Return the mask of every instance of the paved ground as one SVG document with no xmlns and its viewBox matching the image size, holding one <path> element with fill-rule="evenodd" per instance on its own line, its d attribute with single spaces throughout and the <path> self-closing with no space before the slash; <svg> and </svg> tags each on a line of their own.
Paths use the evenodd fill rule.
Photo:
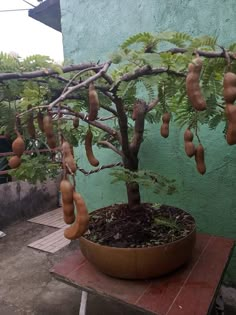
<svg viewBox="0 0 236 315">
<path fill-rule="evenodd" d="M 50 275 L 49 270 L 52 266 L 74 250 L 78 249 L 78 242 L 74 241 L 68 246 L 53 254 L 43 252 L 27 247 L 28 244 L 41 238 L 57 230 L 56 229 L 34 223 L 24 222 L 19 222 L 3 230 L 8 235 L 0 240 L 0 315 L 23 315 L 27 314 L 44 315 L 78 315 L 80 302 L 80 291 L 56 280 Z M 123 305 L 89 295 L 87 315 L 140 315 L 144 313 L 137 311 L 132 311 Z M 226 302 L 225 315 L 236 315 L 236 290 L 231 288 L 223 288 L 223 294 Z"/>
</svg>

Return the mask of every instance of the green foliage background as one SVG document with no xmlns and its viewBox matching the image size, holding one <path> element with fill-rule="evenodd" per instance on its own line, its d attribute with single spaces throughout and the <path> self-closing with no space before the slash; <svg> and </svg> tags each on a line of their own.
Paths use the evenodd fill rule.
<svg viewBox="0 0 236 315">
<path fill-rule="evenodd" d="M 224 73 L 227 69 L 227 63 L 225 58 L 203 58 L 204 64 L 200 82 L 203 94 L 207 103 L 207 110 L 203 112 L 195 112 L 186 95 L 185 77 L 167 73 L 156 75 L 145 75 L 130 81 L 123 81 L 123 76 L 127 73 L 135 73 L 138 68 L 147 66 L 153 68 L 163 68 L 186 76 L 188 65 L 192 60 L 196 50 L 213 51 L 223 51 L 217 43 L 217 39 L 209 36 L 193 37 L 186 33 L 172 32 L 164 32 L 155 34 L 145 32 L 129 37 L 110 58 L 113 64 L 109 72 L 114 82 L 110 87 L 102 77 L 96 81 L 100 102 L 103 108 L 113 107 L 112 101 L 102 93 L 102 89 L 108 90 L 123 99 L 129 122 L 129 134 L 132 135 L 134 124 L 131 118 L 134 101 L 141 96 L 149 103 L 158 96 L 159 104 L 145 116 L 148 122 L 158 124 L 164 112 L 171 112 L 173 121 L 177 122 L 180 127 L 191 127 L 196 134 L 202 124 L 207 124 L 210 129 L 214 129 L 221 123 L 225 123 L 224 132 L 226 129 L 224 109 L 225 104 L 222 95 Z M 66 83 L 62 80 L 68 80 L 73 77 L 74 73 L 63 74 L 61 66 L 46 56 L 35 55 L 24 59 L 14 57 L 4 53 L 0 53 L 0 73 L 13 72 L 26 72 L 51 68 L 56 71 L 57 75 L 32 79 L 28 80 L 24 79 L 0 81 L 0 134 L 7 134 L 13 140 L 15 136 L 14 130 L 15 118 L 16 113 L 21 113 L 26 110 L 29 105 L 35 107 L 48 104 L 60 95 Z M 59 168 L 59 163 L 51 163 L 52 153 L 47 154 L 33 154 L 23 159 L 23 162 L 19 169 L 11 172 L 19 179 L 27 179 L 34 182 L 38 179 L 42 181 L 49 177 L 54 177 Z M 87 128 L 85 124 L 81 123 L 79 129 L 74 129 L 71 120 L 63 120 L 61 126 L 62 132 L 67 140 L 74 146 L 83 143 Z M 74 93 L 64 103 L 79 112 L 88 112 L 88 95 L 87 88 L 84 88 Z M 25 117 L 22 121 L 22 133 L 26 141 L 27 148 L 47 148 L 45 137 L 40 131 L 36 122 L 37 139 L 31 139 L 27 131 Z M 107 135 L 103 132 L 94 128 L 95 143 L 99 140 L 107 140 Z M 119 129 L 117 118 L 108 123 L 115 129 Z M 173 48 L 187 49 L 185 53 L 171 53 Z M 79 77 L 81 81 L 91 76 L 92 72 L 86 72 Z M 232 43 L 226 50 L 236 53 L 236 44 Z M 231 70 L 236 73 L 236 63 L 234 59 L 231 63 Z M 122 177 L 119 172 L 114 172 L 118 180 Z M 33 112 L 35 118 L 38 112 L 36 108 Z M 55 121 L 55 131 L 57 128 L 57 121 Z M 44 164 L 42 168 L 36 166 Z"/>
</svg>

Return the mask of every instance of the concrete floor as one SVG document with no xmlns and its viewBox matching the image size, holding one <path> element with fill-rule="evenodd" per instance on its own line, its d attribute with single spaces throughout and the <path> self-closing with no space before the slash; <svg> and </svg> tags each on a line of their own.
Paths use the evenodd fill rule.
<svg viewBox="0 0 236 315">
<path fill-rule="evenodd" d="M 44 315 L 70 315 L 79 314 L 80 298 L 80 291 L 54 279 L 49 272 L 50 268 L 74 250 L 78 249 L 78 241 L 74 241 L 68 246 L 53 254 L 43 252 L 27 247 L 28 244 L 41 238 L 57 230 L 56 229 L 41 225 L 27 222 L 20 222 L 7 227 L 3 231 L 8 235 L 0 239 L 0 315 L 23 315 L 27 314 Z M 136 310 L 132 310 L 125 305 L 109 301 L 104 298 L 99 298 L 89 294 L 87 315 L 140 315 L 144 313 Z M 223 295 L 226 302 L 225 311 L 225 315 L 236 315 L 236 290 L 232 288 L 227 288 L 223 287 Z"/>
</svg>

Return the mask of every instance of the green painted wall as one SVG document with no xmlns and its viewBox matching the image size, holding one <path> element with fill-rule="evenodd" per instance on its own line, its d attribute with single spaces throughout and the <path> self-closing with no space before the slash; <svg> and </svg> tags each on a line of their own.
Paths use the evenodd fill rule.
<svg viewBox="0 0 236 315">
<path fill-rule="evenodd" d="M 236 27 L 235 10 L 235 0 L 120 0 L 61 0 L 63 37 L 65 58 L 77 62 L 92 60 L 106 60 L 109 53 L 113 51 L 129 36 L 138 32 L 171 30 L 187 32 L 193 35 L 207 34 L 218 36 L 219 43 L 223 45 L 236 40 L 235 31 Z M 140 164 L 142 168 L 154 169 L 177 180 L 178 186 L 178 193 L 172 196 L 157 196 L 148 191 L 142 191 L 143 200 L 161 202 L 178 206 L 191 212 L 195 217 L 200 231 L 236 238 L 236 195 L 235 191 L 236 185 L 236 148 L 227 146 L 224 140 L 221 127 L 212 132 L 207 128 L 202 128 L 201 133 L 206 152 L 207 173 L 203 177 L 196 172 L 194 161 L 185 156 L 183 146 L 183 131 L 177 131 L 173 125 L 169 139 L 162 139 L 159 135 L 159 127 L 148 125 L 149 137 L 144 141 L 140 155 Z M 86 198 L 90 210 L 112 203 L 126 200 L 124 185 L 110 185 L 109 171 L 104 171 L 86 178 L 82 173 L 78 174 L 78 188 Z M 101 164 L 120 160 L 112 152 L 97 150 L 96 152 Z M 236 252 L 232 258 L 227 274 L 227 279 L 236 284 Z M 78 153 L 83 167 L 90 169 L 87 163 L 84 151 L 80 149 Z"/>
</svg>

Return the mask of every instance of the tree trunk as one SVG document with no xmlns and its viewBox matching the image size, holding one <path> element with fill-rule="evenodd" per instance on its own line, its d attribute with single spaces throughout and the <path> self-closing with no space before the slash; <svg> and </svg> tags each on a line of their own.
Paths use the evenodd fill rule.
<svg viewBox="0 0 236 315">
<path fill-rule="evenodd" d="M 131 209 L 139 205 L 140 205 L 140 200 L 141 200 L 140 196 L 139 185 L 137 182 L 128 182 L 130 183 L 126 183 L 126 186 L 128 201 L 129 208 Z M 124 167 L 129 170 L 133 172 L 136 172 L 138 169 L 138 159 L 136 156 L 132 156 L 132 157 L 123 159 Z"/>
<path fill-rule="evenodd" d="M 139 205 L 140 205 L 140 194 L 139 187 L 138 183 L 134 182 L 129 182 L 131 183 L 126 183 L 127 194 L 128 198 L 128 203 L 129 209 L 131 209 Z"/>
<path fill-rule="evenodd" d="M 128 121 L 126 113 L 123 104 L 122 100 L 116 97 L 114 101 L 116 105 L 116 108 L 119 120 L 119 124 L 122 142 L 121 144 L 123 156 L 124 156 L 123 160 L 124 168 L 134 172 L 138 171 L 138 154 L 143 138 L 144 127 L 145 117 L 148 107 L 145 101 L 141 100 L 137 100 L 134 105 L 133 112 L 133 120 L 135 120 L 134 132 L 133 137 L 130 144 L 129 142 L 128 133 Z M 140 195 L 138 182 L 132 182 L 126 183 L 127 194 L 128 198 L 128 204 L 130 209 L 140 205 Z"/>
</svg>

